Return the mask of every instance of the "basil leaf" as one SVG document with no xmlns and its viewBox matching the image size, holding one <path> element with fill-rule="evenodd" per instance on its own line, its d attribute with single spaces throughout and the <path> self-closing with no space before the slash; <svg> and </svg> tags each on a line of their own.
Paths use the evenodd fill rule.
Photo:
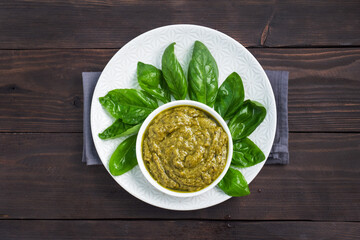
<svg viewBox="0 0 360 240">
<path fill-rule="evenodd" d="M 171 43 L 165 50 L 162 57 L 162 70 L 164 78 L 168 86 L 170 91 L 176 100 L 180 100 L 185 99 L 185 98 L 187 94 L 187 88 L 188 88 L 186 79 L 182 68 L 175 55 L 174 48 L 175 43 Z"/>
<path fill-rule="evenodd" d="M 234 141 L 244 138 L 250 135 L 261 123 L 264 119 L 266 115 L 266 110 L 263 105 L 259 103 L 254 101 L 246 100 L 241 106 L 239 111 L 230 121 L 228 125 Z"/>
<path fill-rule="evenodd" d="M 112 155 L 110 159 L 109 166 L 110 173 L 114 176 L 122 175 L 123 174 L 130 170 L 135 166 L 137 165 L 136 150 L 135 151 L 136 145 L 136 143 L 137 135 L 133 135 L 121 143 L 119 145 Z"/>
<path fill-rule="evenodd" d="M 215 104 L 215 110 L 225 119 L 223 120 L 228 120 L 232 118 L 239 110 L 244 100 L 244 96 L 245 96 L 243 84 L 241 77 L 235 72 L 229 75 L 219 88 L 216 99 Z"/>
<path fill-rule="evenodd" d="M 169 91 L 167 88 L 160 88 L 164 86 L 163 82 L 165 82 L 161 70 L 160 70 L 155 67 L 151 65 L 142 63 L 143 62 L 138 62 L 137 67 L 137 74 L 138 82 L 141 88 L 145 91 L 150 94 L 154 97 L 165 103 L 169 102 L 171 99 Z"/>
<path fill-rule="evenodd" d="M 226 193 L 227 195 L 235 197 L 245 196 L 250 194 L 250 191 L 247 183 L 241 172 L 231 167 L 230 167 L 228 171 L 222 180 L 219 182 L 218 187 Z"/>
<path fill-rule="evenodd" d="M 189 86 L 189 96 L 191 100 L 197 101 L 205 104 L 211 107 L 214 105 L 218 89 L 218 76 L 219 74 L 218 67 L 215 60 L 208 49 L 204 44 L 199 41 L 195 41 L 194 48 L 191 61 L 190 61 L 188 74 Z"/>
<path fill-rule="evenodd" d="M 233 147 L 233 155 L 231 164 L 235 166 L 243 168 L 252 166 L 265 160 L 265 156 L 255 143 L 254 143 L 248 138 L 244 138 L 244 139 L 234 142 Z"/>
<path fill-rule="evenodd" d="M 131 124 L 137 124 L 143 121 L 152 111 L 158 107 L 157 101 L 149 94 L 144 91 L 140 90 L 132 89 L 117 89 L 110 91 L 106 96 L 98 98 L 102 105 L 114 118 L 118 119 L 120 118 L 124 123 Z"/>
<path fill-rule="evenodd" d="M 111 126 L 106 129 L 101 133 L 99 133 L 99 137 L 102 139 L 110 139 L 122 137 L 133 134 L 138 132 L 142 124 L 133 125 L 124 123 L 121 119 L 117 119 Z"/>
</svg>

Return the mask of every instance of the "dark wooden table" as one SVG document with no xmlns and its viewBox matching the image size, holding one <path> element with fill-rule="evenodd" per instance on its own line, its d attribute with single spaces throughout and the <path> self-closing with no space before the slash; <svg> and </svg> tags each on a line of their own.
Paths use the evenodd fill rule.
<svg viewBox="0 0 360 240">
<path fill-rule="evenodd" d="M 0 239 L 135 239 L 360 239 L 360 1 L 352 1 L 185 1 L 48 1 L 0 1 Z M 290 71 L 289 92 L 290 164 L 286 166 L 265 166 L 258 176 L 250 185 L 251 195 L 243 198 L 233 198 L 214 207 L 196 211 L 181 212 L 164 210 L 147 204 L 133 197 L 119 186 L 102 166 L 86 166 L 81 162 L 82 148 L 82 94 L 81 71 L 101 71 L 114 53 L 131 39 L 150 29 L 176 23 L 189 23 L 202 25 L 217 29 L 234 38 L 249 49 L 266 69 Z"/>
</svg>

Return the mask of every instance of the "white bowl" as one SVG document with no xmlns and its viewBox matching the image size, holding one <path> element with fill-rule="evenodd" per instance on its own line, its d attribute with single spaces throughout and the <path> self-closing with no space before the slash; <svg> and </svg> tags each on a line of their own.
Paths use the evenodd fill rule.
<svg viewBox="0 0 360 240">
<path fill-rule="evenodd" d="M 136 154 L 139 167 L 141 171 L 149 183 L 150 183 L 157 189 L 162 192 L 172 196 L 181 197 L 191 197 L 202 194 L 216 186 L 225 175 L 230 166 L 232 158 L 233 150 L 233 146 L 231 134 L 226 123 L 223 119 L 215 110 L 204 104 L 195 101 L 187 100 L 181 100 L 179 101 L 173 101 L 163 105 L 159 107 L 150 114 L 145 120 L 140 129 L 138 133 L 136 144 Z M 216 119 L 225 131 L 228 137 L 228 152 L 227 157 L 226 164 L 223 170 L 219 176 L 208 186 L 198 191 L 194 192 L 176 192 L 168 189 L 159 184 L 150 174 L 145 165 L 142 156 L 142 146 L 143 136 L 150 122 L 161 112 L 167 109 L 175 107 L 176 106 L 191 106 L 200 109 L 204 111 Z"/>
</svg>

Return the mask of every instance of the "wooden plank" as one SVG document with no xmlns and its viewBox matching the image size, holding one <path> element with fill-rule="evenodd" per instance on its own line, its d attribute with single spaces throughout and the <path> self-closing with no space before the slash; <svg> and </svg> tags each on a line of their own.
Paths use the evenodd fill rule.
<svg viewBox="0 0 360 240">
<path fill-rule="evenodd" d="M 265 1 L 261 0 L 253 1 L 229 1 L 225 2 L 214 0 L 204 2 L 198 1 L 183 1 L 173 0 L 164 2 L 160 1 L 95 1 L 91 0 L 83 1 L 45 1 L 41 0 L 29 1 L 1 1 L 0 6 L 0 33 L 0 40 L 2 49 L 72 48 L 119 48 L 136 36 L 151 29 L 166 25 L 183 23 L 203 25 L 219 30 L 231 36 L 246 46 L 345 46 L 360 45 L 360 19 L 359 15 L 360 9 L 359 1 L 348 0 L 339 2 L 335 0 L 311 1 Z"/>
<path fill-rule="evenodd" d="M 360 166 L 358 159 L 360 152 L 360 134 L 302 133 L 290 133 L 290 166 L 265 166 L 257 177 L 250 185 L 251 195 L 240 198 L 233 198 L 214 207 L 196 211 L 170 211 L 151 206 L 137 199 L 125 191 L 116 183 L 102 166 L 87 166 L 81 162 L 82 133 L 3 134 L 0 137 L 0 219 L 106 219 L 110 218 L 123 219 L 186 219 L 251 220 L 307 220 L 330 221 L 360 221 L 360 193 L 359 189 L 360 181 L 358 170 Z"/>
<path fill-rule="evenodd" d="M 0 110 L 2 113 L 0 116 L 0 131 L 7 132 L 11 132 L 15 131 L 22 132 L 77 132 L 82 131 L 83 96 L 81 72 L 86 71 L 98 71 L 104 68 L 104 67 L 116 50 L 69 50 L 23 51 L 0 51 Z"/>
<path fill-rule="evenodd" d="M 360 128 L 360 80 L 358 76 L 360 67 L 360 49 L 349 49 L 345 50 L 339 49 L 270 49 L 266 51 L 259 49 L 249 49 L 265 69 L 278 70 L 286 70 L 290 72 L 289 83 L 288 103 L 289 115 L 289 127 L 290 131 L 342 132 L 359 132 Z"/>
<path fill-rule="evenodd" d="M 0 51 L 0 132 L 82 132 L 82 92 L 81 71 L 101 71 L 107 62 L 117 50 L 113 49 L 101 50 L 85 50 L 24 50 L 16 51 L 12 50 Z M 290 131 L 352 132 L 360 132 L 360 85 L 359 75 L 360 63 L 360 49 L 356 48 L 336 49 L 259 49 L 250 49 L 265 69 L 284 70 L 290 71 L 289 94 L 289 121 Z"/>
<path fill-rule="evenodd" d="M 86 221 L 82 220 L 78 221 L 45 221 L 41 220 L 37 221 L 26 221 L 22 220 L 12 221 L 6 221 L 4 220 L 0 222 L 0 235 L 2 239 L 167 239 L 165 240 L 177 239 L 265 239 L 345 239 L 344 240 L 357 239 L 360 234 L 360 223 L 318 222 L 301 222 L 297 221 L 287 222 L 262 222 L 222 221 L 123 221 L 119 220 L 105 221 Z"/>
</svg>

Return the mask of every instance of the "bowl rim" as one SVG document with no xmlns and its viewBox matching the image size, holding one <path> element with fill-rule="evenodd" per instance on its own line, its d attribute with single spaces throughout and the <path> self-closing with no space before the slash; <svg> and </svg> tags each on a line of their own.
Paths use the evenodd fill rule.
<svg viewBox="0 0 360 240">
<path fill-rule="evenodd" d="M 210 190 L 216 186 L 221 180 L 225 175 L 229 168 L 230 167 L 233 153 L 233 144 L 231 134 L 229 129 L 224 119 L 212 108 L 202 103 L 196 101 L 188 100 L 177 100 L 162 105 L 156 109 L 146 118 L 141 127 L 138 133 L 136 143 L 136 155 L 138 164 L 141 171 L 144 176 L 148 182 L 158 190 L 166 194 L 177 197 L 191 197 L 199 195 L 204 193 Z M 197 108 L 205 112 L 214 117 L 224 130 L 228 136 L 228 152 L 226 161 L 226 165 L 221 173 L 211 184 L 204 188 L 198 191 L 194 192 L 178 192 L 170 190 L 164 187 L 157 182 L 151 175 L 146 168 L 142 156 L 142 146 L 143 136 L 149 124 L 159 113 L 171 108 L 177 107 L 179 106 L 189 106 Z"/>
</svg>

